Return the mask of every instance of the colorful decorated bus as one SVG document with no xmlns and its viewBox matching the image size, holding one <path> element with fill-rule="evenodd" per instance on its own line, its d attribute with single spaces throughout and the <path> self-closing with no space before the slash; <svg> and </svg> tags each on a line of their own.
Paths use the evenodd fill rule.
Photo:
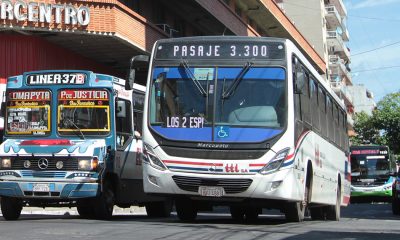
<svg viewBox="0 0 400 240">
<path fill-rule="evenodd" d="M 114 206 L 127 207 L 134 205 L 145 205 L 149 216 L 169 216 L 171 204 L 162 198 L 155 198 L 144 194 L 142 180 L 142 160 L 141 156 L 143 147 L 141 138 L 143 109 L 145 87 L 135 84 L 132 90 L 125 90 L 125 80 L 111 76 L 85 71 L 56 70 L 58 71 L 47 71 L 27 72 L 22 75 L 10 77 L 7 84 L 5 118 L 5 140 L 0 146 L 0 190 L 2 215 L 8 220 L 18 219 L 24 206 L 76 206 L 81 217 L 105 219 L 111 218 Z"/>
<path fill-rule="evenodd" d="M 392 186 L 394 182 L 397 169 L 396 163 L 396 159 L 387 146 L 368 145 L 364 146 L 350 146 L 351 158 L 351 202 L 361 202 L 382 201 L 387 202 L 392 200 Z"/>
<path fill-rule="evenodd" d="M 263 209 L 275 208 L 281 210 L 289 221 L 300 221 L 304 219 L 306 209 L 310 210 L 312 219 L 340 220 L 340 207 L 348 204 L 350 196 L 350 169 L 345 107 L 326 82 L 291 41 L 287 39 L 216 36 L 169 39 L 156 42 L 151 56 L 144 110 L 143 130 L 144 152 L 144 192 L 157 196 L 174 197 L 178 217 L 184 221 L 193 221 L 199 211 L 209 210 L 218 205 L 229 206 L 233 219 L 256 219 Z"/>
</svg>

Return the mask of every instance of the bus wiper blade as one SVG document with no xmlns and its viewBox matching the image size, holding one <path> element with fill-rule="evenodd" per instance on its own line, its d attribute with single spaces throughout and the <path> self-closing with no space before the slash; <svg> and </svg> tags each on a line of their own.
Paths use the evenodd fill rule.
<svg viewBox="0 0 400 240">
<path fill-rule="evenodd" d="M 252 62 L 247 62 L 246 64 L 241 70 L 232 83 L 227 90 L 223 92 L 222 97 L 224 99 L 225 99 L 231 96 L 236 89 L 236 88 L 240 82 L 243 78 L 244 76 L 249 70 L 253 64 Z"/>
<path fill-rule="evenodd" d="M 65 118 L 64 121 L 64 125 L 67 126 L 72 126 L 78 130 L 80 134 L 79 136 L 81 136 L 84 141 L 85 139 L 85 137 L 83 133 L 79 127 L 69 118 Z"/>
<path fill-rule="evenodd" d="M 193 73 L 190 69 L 188 65 L 187 60 L 185 60 L 183 59 L 181 63 L 184 68 L 184 69 L 186 73 L 193 82 L 201 94 L 205 97 L 207 96 L 207 94 L 206 90 L 202 87 L 201 83 L 197 80 Z"/>
</svg>

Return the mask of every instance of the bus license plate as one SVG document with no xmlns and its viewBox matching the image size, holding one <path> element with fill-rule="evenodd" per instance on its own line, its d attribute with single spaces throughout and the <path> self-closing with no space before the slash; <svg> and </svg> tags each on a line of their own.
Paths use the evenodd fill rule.
<svg viewBox="0 0 400 240">
<path fill-rule="evenodd" d="M 199 186 L 199 190 L 198 191 L 201 196 L 216 197 L 220 197 L 226 194 L 223 187 L 217 187 L 203 186 Z"/>
<path fill-rule="evenodd" d="M 33 184 L 33 192 L 50 192 L 50 188 L 49 184 Z"/>
</svg>

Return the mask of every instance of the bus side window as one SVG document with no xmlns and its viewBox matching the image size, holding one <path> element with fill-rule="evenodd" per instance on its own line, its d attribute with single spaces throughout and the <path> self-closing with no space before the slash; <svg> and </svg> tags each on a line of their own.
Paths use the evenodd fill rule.
<svg viewBox="0 0 400 240">
<path fill-rule="evenodd" d="M 134 131 L 138 131 L 141 135 L 142 133 L 142 127 L 143 111 L 144 105 L 143 107 L 144 101 L 144 93 L 135 91 L 134 93 L 133 91 L 133 101 L 134 105 L 133 109 L 134 127 Z"/>
<path fill-rule="evenodd" d="M 122 99 L 117 99 L 115 105 L 115 114 L 116 136 L 116 141 L 117 147 L 122 147 L 128 139 L 132 134 L 133 133 L 132 128 L 131 112 L 132 112 L 131 104 L 129 101 Z"/>
<path fill-rule="evenodd" d="M 323 89 L 321 85 L 320 85 L 318 89 L 318 101 L 320 116 L 321 135 L 325 137 L 329 136 L 328 135 L 327 133 L 327 129 L 326 110 L 326 96 L 325 89 Z"/>
<path fill-rule="evenodd" d="M 305 73 L 305 69 L 302 66 L 302 70 L 304 73 L 303 75 L 305 79 L 304 80 L 304 88 L 303 92 L 300 97 L 301 105 L 301 112 L 302 120 L 310 125 L 311 125 L 312 121 L 311 119 L 310 102 L 310 95 L 309 78 L 308 73 Z"/>
</svg>

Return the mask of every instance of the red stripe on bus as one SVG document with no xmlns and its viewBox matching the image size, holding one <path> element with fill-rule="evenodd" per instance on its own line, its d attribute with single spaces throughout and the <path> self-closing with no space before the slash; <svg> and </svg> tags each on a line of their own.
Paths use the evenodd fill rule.
<svg viewBox="0 0 400 240">
<path fill-rule="evenodd" d="M 44 139 L 42 140 L 25 140 L 20 143 L 20 145 L 56 145 L 66 145 L 70 146 L 74 144 L 69 140 L 67 139 Z"/>
<path fill-rule="evenodd" d="M 262 167 L 266 165 L 268 163 L 259 163 L 255 164 L 249 164 L 249 167 Z"/>
<path fill-rule="evenodd" d="M 348 204 L 350 201 L 350 197 L 346 196 L 343 196 L 343 203 Z"/>
</svg>

